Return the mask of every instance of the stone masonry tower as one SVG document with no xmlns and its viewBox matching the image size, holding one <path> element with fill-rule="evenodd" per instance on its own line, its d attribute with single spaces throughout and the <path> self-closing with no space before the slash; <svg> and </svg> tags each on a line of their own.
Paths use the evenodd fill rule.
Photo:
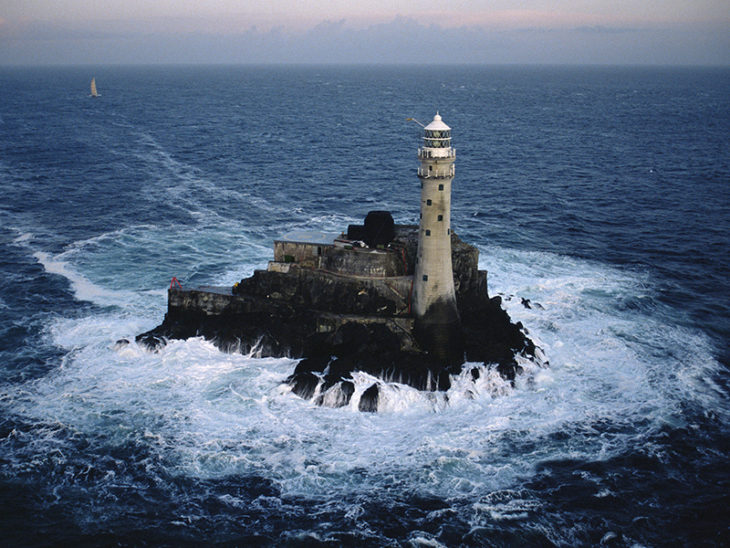
<svg viewBox="0 0 730 548">
<path fill-rule="evenodd" d="M 421 187 L 420 223 L 418 241 L 418 248 L 413 285 L 412 307 L 415 318 L 415 338 L 435 357 L 449 364 L 461 364 L 463 360 L 463 346 L 461 338 L 460 319 L 456 303 L 452 265 L 450 212 L 451 208 L 451 185 L 455 172 L 455 151 L 451 146 L 451 128 L 445 124 L 437 112 L 430 124 L 424 127 L 424 145 L 417 150 L 420 163 L 418 171 Z"/>
</svg>

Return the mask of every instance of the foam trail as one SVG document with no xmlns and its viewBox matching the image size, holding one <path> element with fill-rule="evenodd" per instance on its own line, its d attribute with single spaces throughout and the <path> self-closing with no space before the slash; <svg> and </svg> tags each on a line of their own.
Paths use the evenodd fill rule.
<svg viewBox="0 0 730 548">
<path fill-rule="evenodd" d="M 162 227 L 151 225 L 137 225 L 108 232 L 86 239 L 70 243 L 62 253 L 53 255 L 45 251 L 35 251 L 30 244 L 31 236 L 16 244 L 28 248 L 29 252 L 43 265 L 47 272 L 60 275 L 68 279 L 76 298 L 104 306 L 116 306 L 130 310 L 138 310 L 141 303 L 147 315 L 164 309 L 164 296 L 170 278 L 175 275 L 186 285 L 230 285 L 253 272 L 254 267 L 263 267 L 270 254 L 270 247 L 241 237 L 241 227 L 225 225 L 195 226 L 171 232 Z M 150 301 L 149 294 L 163 298 Z M 219 274 L 209 275 L 210 270 L 219 270 Z"/>
<path fill-rule="evenodd" d="M 167 184 L 163 187 L 155 186 L 148 186 L 147 191 L 154 201 L 162 201 L 180 206 L 186 211 L 199 218 L 204 218 L 208 220 L 224 220 L 218 210 L 212 207 L 205 207 L 203 200 L 196 199 L 195 194 L 215 195 L 222 199 L 236 202 L 241 200 L 242 196 L 246 195 L 246 201 L 255 205 L 258 209 L 268 211 L 273 213 L 278 212 L 278 207 L 262 197 L 243 193 L 239 190 L 231 190 L 215 183 L 205 175 L 199 167 L 185 163 L 176 159 L 149 133 L 137 132 L 142 148 L 135 153 L 137 157 L 151 166 L 150 172 L 156 172 L 163 181 L 172 179 L 176 184 Z M 164 199 L 160 199 L 159 193 L 164 194 Z"/>
<path fill-rule="evenodd" d="M 133 295 L 131 292 L 125 291 L 109 290 L 92 283 L 87 277 L 73 269 L 67 262 L 51 256 L 49 253 L 39 251 L 32 254 L 43 266 L 48 273 L 60 275 L 67 279 L 70 283 L 77 299 L 91 302 L 102 305 L 114 305 L 123 306 L 127 304 Z"/>
<path fill-rule="evenodd" d="M 23 232 L 18 235 L 13 241 L 16 245 L 24 244 L 29 241 L 33 239 L 34 235 L 32 233 L 28 232 Z"/>
</svg>

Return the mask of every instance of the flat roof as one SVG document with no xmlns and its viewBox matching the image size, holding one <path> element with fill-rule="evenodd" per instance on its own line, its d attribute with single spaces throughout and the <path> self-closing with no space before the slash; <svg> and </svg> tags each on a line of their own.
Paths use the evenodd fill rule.
<svg viewBox="0 0 730 548">
<path fill-rule="evenodd" d="M 333 233 L 317 231 L 301 230 L 297 230 L 285 234 L 276 239 L 275 241 L 297 243 L 304 243 L 316 245 L 333 245 L 335 239 L 341 237 L 341 233 Z"/>
</svg>

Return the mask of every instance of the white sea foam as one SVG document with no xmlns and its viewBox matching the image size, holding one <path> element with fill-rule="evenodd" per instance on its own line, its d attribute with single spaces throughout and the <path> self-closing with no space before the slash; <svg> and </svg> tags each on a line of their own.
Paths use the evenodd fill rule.
<svg viewBox="0 0 730 548">
<path fill-rule="evenodd" d="M 32 233 L 28 232 L 23 232 L 18 235 L 13 241 L 15 244 L 24 244 L 32 239 L 34 235 Z"/>
<path fill-rule="evenodd" d="M 84 300 L 106 305 L 114 305 L 126 303 L 132 295 L 132 292 L 110 290 L 92 283 L 87 277 L 77 271 L 66 262 L 54 257 L 48 253 L 38 251 L 33 254 L 36 259 L 42 264 L 44 268 L 48 273 L 57 274 L 63 276 L 70 282 L 76 297 L 80 300 Z"/>
<path fill-rule="evenodd" d="M 143 305 L 150 311 L 163 309 L 165 290 L 173 276 L 186 285 L 230 285 L 251 274 L 255 268 L 264 268 L 271 253 L 270 246 L 241 236 L 239 226 L 194 226 L 174 231 L 152 225 L 135 225 L 69 244 L 64 251 L 55 255 L 44 251 L 34 251 L 30 237 L 22 242 L 48 272 L 65 277 L 70 283 L 76 298 L 92 302 L 101 306 L 117 306 L 123 308 L 133 308 Z M 163 297 L 150 300 L 148 296 Z"/>
<path fill-rule="evenodd" d="M 682 422 L 681 405 L 689 401 L 726 413 L 704 379 L 713 362 L 702 335 L 675 326 L 662 314 L 617 306 L 616 300 L 651 294 L 651 280 L 645 275 L 551 254 L 484 248 L 481 262 L 490 268 L 490 292 L 503 294 L 510 315 L 524 324 L 551 364 L 546 369 L 524 361 L 525 372 L 512 385 L 484 366 L 476 384 L 468 373 L 454 379 L 448 394 L 420 392 L 406 386 L 382 382 L 363 373 L 354 375 L 355 393 L 347 408 L 328 408 L 297 398 L 282 381 L 294 368 L 296 360 L 226 355 L 204 340 L 172 341 L 158 353 L 147 352 L 133 343 L 115 346 L 117 338 L 130 339 L 162 318 L 151 316 L 143 293 L 125 302 L 126 292 L 98 287 L 65 262 L 40 254 L 44 267 L 69 278 L 79 295 L 120 306 L 118 310 L 75 319 L 56 319 L 47 331 L 51 343 L 68 351 L 63 361 L 54 373 L 18 387 L 4 402 L 31 421 L 61 423 L 74 430 L 144 444 L 175 473 L 205 478 L 257 473 L 274 481 L 286 493 L 338 498 L 342 493 L 375 492 L 394 482 L 405 481 L 416 491 L 447 497 L 483 497 L 486 493 L 515 486 L 543 460 L 566 458 L 604 459 L 620 453 L 669 422 Z M 379 414 L 358 413 L 359 397 L 373 382 L 381 382 Z M 485 513 L 493 519 L 522 512 L 514 500 L 505 507 L 490 503 L 474 508 L 476 525 Z M 61 444 L 50 430 L 45 443 Z M 521 304 L 522 297 L 532 300 L 530 310 Z"/>
</svg>

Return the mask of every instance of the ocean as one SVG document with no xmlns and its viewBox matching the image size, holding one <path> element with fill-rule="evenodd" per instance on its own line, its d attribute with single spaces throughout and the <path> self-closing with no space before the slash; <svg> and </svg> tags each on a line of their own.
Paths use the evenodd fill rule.
<svg viewBox="0 0 730 548">
<path fill-rule="evenodd" d="M 195 545 L 384 546 L 613 546 L 724 545 L 730 537 L 730 76 L 728 68 L 592 67 L 159 66 L 122 67 L 0 68 L 0 538 L 5 546 Z M 458 377 L 446 397 L 391 384 L 383 393 L 378 414 L 318 407 L 281 385 L 298 360 L 223 353 L 202 338 L 171 342 L 158 353 L 114 344 L 160 324 L 166 309 L 166 291 L 174 275 L 184 286 L 232 284 L 268 264 L 275 237 L 292 230 L 338 231 L 363 220 L 369 210 L 390 209 L 397 223 L 417 224 L 420 192 L 416 172 L 421 130 L 409 117 L 428 123 L 437 110 L 452 129 L 457 154 L 451 226 L 460 237 L 478 247 L 490 290 L 544 351 L 549 367 L 527 366 L 513 385 L 489 371 L 475 384 Z M 88 97 L 92 75 L 102 97 Z"/>
</svg>

